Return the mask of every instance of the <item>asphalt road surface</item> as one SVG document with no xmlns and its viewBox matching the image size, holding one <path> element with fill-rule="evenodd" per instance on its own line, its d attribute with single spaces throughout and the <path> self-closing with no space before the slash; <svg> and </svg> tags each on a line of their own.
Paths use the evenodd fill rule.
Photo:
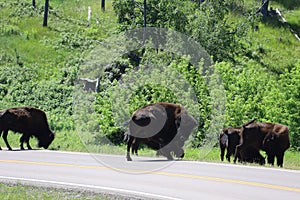
<svg viewBox="0 0 300 200">
<path fill-rule="evenodd" d="M 134 157 L 132 162 L 126 161 L 125 156 L 111 155 L 80 153 L 65 152 L 42 150 L 20 151 L 12 151 L 2 150 L 0 153 L 0 181 L 12 181 L 60 187 L 73 187 L 90 189 L 125 195 L 132 197 L 143 197 L 151 199 L 202 199 L 206 200 L 213 199 L 231 200 L 236 199 L 241 200 L 245 199 L 254 200 L 259 200 L 276 199 L 285 200 L 300 199 L 300 171 L 276 168 L 244 166 L 240 165 L 185 161 L 168 161 L 164 158 L 156 158 Z"/>
</svg>

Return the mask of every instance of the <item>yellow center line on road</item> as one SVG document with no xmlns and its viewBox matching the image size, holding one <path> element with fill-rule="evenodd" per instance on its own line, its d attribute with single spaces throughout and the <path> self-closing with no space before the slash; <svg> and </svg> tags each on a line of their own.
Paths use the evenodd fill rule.
<svg viewBox="0 0 300 200">
<path fill-rule="evenodd" d="M 172 173 L 164 172 L 157 172 L 154 174 L 157 174 L 169 176 L 183 177 L 187 178 L 200 179 L 205 180 L 222 182 L 229 183 L 234 183 L 244 185 L 254 186 L 267 188 L 272 189 L 286 190 L 287 191 L 300 192 L 300 188 L 296 188 L 284 186 L 268 184 L 255 182 L 238 180 L 221 178 L 204 176 L 195 175 L 185 174 Z"/>
<path fill-rule="evenodd" d="M 30 164 L 37 165 L 54 166 L 71 167 L 82 168 L 86 168 L 103 169 L 107 169 L 107 167 L 101 166 L 94 166 L 80 165 L 72 164 L 58 163 L 42 162 L 29 161 L 15 160 L 1 160 L 0 158 L 0 162 L 7 163 L 13 163 Z"/>
<path fill-rule="evenodd" d="M 271 184 L 261 183 L 250 181 L 246 181 L 230 179 L 214 177 L 196 175 L 179 173 L 165 172 L 158 171 L 142 170 L 125 169 L 102 166 L 84 165 L 69 164 L 61 163 L 39 162 L 32 161 L 12 160 L 1 160 L 0 158 L 0 162 L 5 163 L 17 163 L 34 165 L 55 166 L 67 167 L 82 168 L 93 169 L 112 170 L 124 172 L 146 173 L 150 174 L 161 175 L 175 177 L 180 177 L 187 178 L 204 180 L 222 182 L 229 183 L 233 183 L 243 185 L 253 186 L 267 188 L 271 189 L 275 189 L 287 191 L 298 192 L 300 193 L 300 188 L 291 187 L 276 185 Z"/>
</svg>

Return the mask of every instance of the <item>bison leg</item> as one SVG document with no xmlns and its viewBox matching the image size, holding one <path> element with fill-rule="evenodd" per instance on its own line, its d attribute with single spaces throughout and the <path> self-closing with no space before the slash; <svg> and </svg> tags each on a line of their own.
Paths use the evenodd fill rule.
<svg viewBox="0 0 300 200">
<path fill-rule="evenodd" d="M 173 158 L 170 151 L 168 149 L 166 152 L 162 152 L 162 154 L 166 157 L 167 157 L 168 160 L 173 160 Z"/>
<path fill-rule="evenodd" d="M 265 165 L 265 159 L 259 152 L 258 157 L 260 166 L 261 165 Z"/>
<path fill-rule="evenodd" d="M 26 142 L 27 146 L 28 149 L 31 150 L 32 150 L 32 148 L 29 143 L 29 138 L 30 138 L 27 134 L 23 134 L 20 139 L 20 146 L 21 150 L 24 150 L 25 149 L 23 145 L 24 142 Z"/>
<path fill-rule="evenodd" d="M 221 154 L 220 152 L 221 161 L 225 160 L 224 159 L 225 149 L 225 147 L 220 147 Z M 227 159 L 227 154 L 226 157 Z"/>
<path fill-rule="evenodd" d="M 252 159 L 254 163 L 259 163 L 257 164 L 264 165 L 265 163 L 265 158 L 261 155 L 259 151 L 253 156 L 253 158 Z"/>
<path fill-rule="evenodd" d="M 9 144 L 7 139 L 8 131 L 9 130 L 5 130 L 3 133 L 3 138 L 6 145 L 9 150 L 12 150 L 11 146 Z"/>
<path fill-rule="evenodd" d="M 132 161 L 131 157 L 130 156 L 130 149 L 132 145 L 134 138 L 135 137 L 133 137 L 129 135 L 128 134 L 129 139 L 128 137 L 127 146 L 127 153 L 126 157 L 127 161 Z"/>
<path fill-rule="evenodd" d="M 23 144 L 25 141 L 25 134 L 23 134 L 20 139 L 20 149 L 23 150 L 25 149 L 23 145 Z"/>
<path fill-rule="evenodd" d="M 237 145 L 236 148 L 234 156 L 234 160 L 233 160 L 235 164 L 236 162 L 239 154 L 240 156 L 241 161 L 242 159 L 242 157 L 240 153 L 240 145 Z"/>
<path fill-rule="evenodd" d="M 0 131 L 0 138 L 2 134 L 2 131 Z M 2 150 L 1 146 L 0 145 L 0 150 Z"/>
<path fill-rule="evenodd" d="M 169 149 L 167 148 L 159 148 L 161 149 L 157 150 L 156 156 L 163 155 L 161 156 L 165 156 L 168 160 L 173 160 L 173 158 Z"/>
<path fill-rule="evenodd" d="M 275 155 L 272 153 L 268 152 L 267 155 L 267 159 L 269 164 L 274 165 L 274 159 Z"/>
<path fill-rule="evenodd" d="M 283 167 L 283 164 L 284 152 L 279 152 L 276 154 L 277 164 L 279 167 Z"/>
<path fill-rule="evenodd" d="M 131 154 L 134 155 L 134 153 L 137 157 L 138 155 L 139 142 L 136 137 L 132 144 L 131 149 Z"/>
<path fill-rule="evenodd" d="M 167 159 L 169 160 L 173 160 L 173 158 L 171 154 L 170 153 L 169 151 L 166 155 Z"/>
<path fill-rule="evenodd" d="M 231 154 L 232 155 L 234 155 L 234 153 L 232 149 L 230 148 L 231 149 L 227 148 L 226 158 L 229 163 L 230 161 Z M 238 155 L 238 157 L 239 157 L 239 156 Z"/>
<path fill-rule="evenodd" d="M 184 158 L 184 156 L 185 154 L 183 149 L 181 148 L 180 148 L 176 150 L 175 149 L 174 153 L 177 158 L 182 158 L 180 159 Z"/>
<path fill-rule="evenodd" d="M 156 157 L 160 157 L 158 156 L 163 155 L 161 151 L 162 150 L 157 150 L 156 153 Z"/>
</svg>

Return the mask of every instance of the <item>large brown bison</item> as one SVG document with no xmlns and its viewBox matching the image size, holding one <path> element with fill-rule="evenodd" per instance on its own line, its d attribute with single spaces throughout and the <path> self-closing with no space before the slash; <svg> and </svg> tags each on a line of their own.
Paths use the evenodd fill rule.
<svg viewBox="0 0 300 200">
<path fill-rule="evenodd" d="M 130 149 L 137 149 L 139 144 L 142 143 L 153 149 L 158 151 L 159 154 L 164 156 L 171 161 L 173 158 L 170 152 L 173 152 L 176 157 L 183 157 L 184 153 L 183 148 L 185 140 L 186 141 L 197 124 L 196 120 L 191 116 L 187 112 L 183 106 L 175 104 L 162 102 L 147 105 L 135 111 L 129 121 L 129 131 L 126 136 L 127 140 L 127 153 L 126 157 L 128 161 L 132 160 L 130 156 Z"/>
<path fill-rule="evenodd" d="M 46 114 L 42 110 L 32 107 L 15 107 L 17 108 L 12 108 L 0 111 L 0 137 L 3 131 L 3 138 L 8 149 L 12 150 L 7 140 L 7 135 L 9 130 L 23 134 L 20 139 L 20 147 L 23 151 L 23 143 L 26 142 L 28 149 L 32 149 L 29 143 L 30 136 L 35 136 L 38 140 L 38 147 L 42 147 L 47 149 L 48 147 L 54 139 L 55 135 L 50 129 L 47 120 Z"/>
<path fill-rule="evenodd" d="M 278 166 L 282 168 L 283 164 L 284 152 L 290 147 L 289 130 L 287 126 L 281 124 L 269 123 L 255 123 L 253 120 L 247 123 L 242 126 L 240 137 L 241 135 L 241 140 L 240 144 L 236 148 L 236 150 L 234 162 L 235 162 L 237 158 L 237 154 L 240 154 L 242 160 L 244 159 L 244 155 L 245 149 L 251 147 L 258 150 L 260 149 L 266 151 L 268 163 L 274 165 L 274 158 L 276 157 Z"/>
<path fill-rule="evenodd" d="M 221 154 L 220 152 L 221 161 L 223 161 L 224 160 L 225 150 L 227 151 L 226 154 L 226 158 L 230 163 L 230 157 L 235 155 L 236 146 L 240 144 L 240 135 L 241 127 L 236 127 L 234 128 L 226 128 L 221 131 L 219 135 L 219 143 Z M 243 161 L 251 163 L 257 163 L 262 165 L 265 164 L 265 158 L 260 154 L 259 150 L 249 147 L 244 152 L 244 159 Z M 238 158 L 241 162 L 240 156 L 238 153 Z"/>
</svg>

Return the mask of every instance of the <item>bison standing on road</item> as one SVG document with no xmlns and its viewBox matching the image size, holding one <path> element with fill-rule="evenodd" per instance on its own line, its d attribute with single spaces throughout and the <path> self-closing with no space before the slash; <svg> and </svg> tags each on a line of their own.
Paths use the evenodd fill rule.
<svg viewBox="0 0 300 200">
<path fill-rule="evenodd" d="M 235 149 L 238 144 L 239 144 L 240 138 L 239 134 L 240 132 L 240 128 L 225 128 L 220 132 L 219 136 L 218 140 L 219 139 L 220 152 L 221 161 L 223 161 L 224 160 L 225 150 L 227 151 L 226 154 L 226 158 L 230 163 L 230 159 L 231 155 L 234 155 Z"/>
<path fill-rule="evenodd" d="M 241 140 L 240 144 L 236 148 L 234 163 L 236 161 L 238 153 L 239 155 L 240 153 L 242 161 L 244 158 L 244 152 L 246 148 L 251 147 L 258 150 L 260 149 L 265 151 L 267 155 L 268 163 L 274 165 L 274 157 L 276 157 L 278 166 L 282 167 L 283 165 L 284 152 L 290 147 L 289 130 L 287 126 L 279 124 L 271 123 L 255 123 L 253 119 L 252 121 L 243 125 L 241 131 Z"/>
<path fill-rule="evenodd" d="M 186 141 L 197 124 L 196 120 L 191 116 L 187 112 L 183 106 L 175 104 L 162 102 L 160 103 L 150 104 L 141 108 L 134 112 L 129 122 L 129 131 L 126 136 L 127 140 L 127 160 L 130 161 L 132 160 L 130 156 L 130 148 L 137 148 L 140 143 L 144 143 L 149 147 L 153 149 L 158 151 L 158 153 L 166 157 L 170 160 L 172 160 L 171 152 L 173 152 L 176 157 L 183 157 L 184 155 L 183 146 L 185 141 Z"/>
<path fill-rule="evenodd" d="M 32 107 L 18 107 L 16 108 L 12 108 L 0 111 L 0 137 L 3 131 L 3 138 L 8 149 L 12 150 L 7 140 L 7 135 L 9 130 L 23 134 L 20 139 L 20 147 L 23 151 L 23 143 L 26 142 L 28 149 L 32 149 L 29 143 L 30 136 L 33 136 L 37 138 L 38 142 L 38 147 L 42 147 L 47 149 L 48 147 L 54 139 L 55 135 L 50 129 L 47 120 L 46 114 L 42 110 Z M 1 151 L 1 146 L 0 149 Z"/>
<path fill-rule="evenodd" d="M 222 161 L 224 160 L 225 150 L 227 151 L 226 155 L 226 159 L 230 162 L 230 157 L 235 154 L 236 146 L 240 144 L 240 135 L 241 127 L 237 127 L 233 128 L 226 128 L 221 131 L 219 135 L 219 142 L 221 154 L 220 155 Z M 257 163 L 263 165 L 265 164 L 265 158 L 260 154 L 259 150 L 249 147 L 244 152 L 244 159 L 243 161 L 251 163 Z M 238 159 L 241 161 L 240 155 L 238 155 Z"/>
</svg>

